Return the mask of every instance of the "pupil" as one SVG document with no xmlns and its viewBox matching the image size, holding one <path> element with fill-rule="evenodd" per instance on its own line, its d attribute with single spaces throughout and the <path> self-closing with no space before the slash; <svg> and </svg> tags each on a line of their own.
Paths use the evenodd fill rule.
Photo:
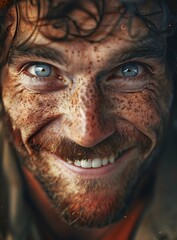
<svg viewBox="0 0 177 240">
<path fill-rule="evenodd" d="M 125 65 L 122 69 L 122 72 L 123 76 L 128 77 L 133 77 L 137 76 L 138 72 L 138 67 L 135 65 L 131 65 L 133 64 L 129 65 Z"/>
<path fill-rule="evenodd" d="M 47 65 L 36 65 L 35 70 L 36 75 L 40 77 L 49 77 L 51 73 L 51 67 Z"/>
</svg>

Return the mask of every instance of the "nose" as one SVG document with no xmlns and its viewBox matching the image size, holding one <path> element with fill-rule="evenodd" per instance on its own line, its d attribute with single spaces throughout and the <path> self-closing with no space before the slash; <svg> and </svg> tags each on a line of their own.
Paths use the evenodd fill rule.
<svg viewBox="0 0 177 240">
<path fill-rule="evenodd" d="M 97 86 L 93 78 L 89 78 L 91 79 L 88 81 L 81 80 L 81 84 L 79 85 L 70 99 L 71 108 L 71 112 L 68 116 L 68 122 L 65 127 L 65 132 L 68 138 L 80 145 L 84 147 L 92 147 L 105 139 L 114 133 L 115 129 L 114 125 L 113 120 L 110 116 L 109 112 L 109 108 L 106 103 L 106 100 L 101 92 L 100 88 Z"/>
</svg>

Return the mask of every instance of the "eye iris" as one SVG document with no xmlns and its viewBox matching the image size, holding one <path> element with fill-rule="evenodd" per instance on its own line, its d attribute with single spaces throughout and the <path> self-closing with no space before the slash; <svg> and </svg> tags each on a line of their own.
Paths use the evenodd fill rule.
<svg viewBox="0 0 177 240">
<path fill-rule="evenodd" d="M 137 66 L 134 64 L 131 64 L 123 66 L 122 71 L 123 76 L 128 77 L 136 77 L 138 74 L 138 66 Z"/>
<path fill-rule="evenodd" d="M 51 67 L 47 65 L 41 64 L 39 65 L 35 65 L 35 74 L 40 77 L 49 77 L 51 73 Z"/>
</svg>

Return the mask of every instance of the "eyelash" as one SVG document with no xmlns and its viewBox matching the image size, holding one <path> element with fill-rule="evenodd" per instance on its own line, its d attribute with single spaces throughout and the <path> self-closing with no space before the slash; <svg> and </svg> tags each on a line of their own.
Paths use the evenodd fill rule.
<svg viewBox="0 0 177 240">
<path fill-rule="evenodd" d="M 125 63 L 120 65 L 120 66 L 113 69 L 111 74 L 109 75 L 108 76 L 105 82 L 105 85 L 106 89 L 111 91 L 118 92 L 136 92 L 141 91 L 147 86 L 152 75 L 152 71 L 150 66 L 147 64 L 142 63 L 133 61 L 132 61 Z M 125 65 L 132 65 L 136 65 L 142 69 L 140 70 L 142 70 L 140 74 L 138 72 L 137 76 L 133 77 L 120 76 L 116 76 L 116 72 L 121 71 Z"/>
<path fill-rule="evenodd" d="M 113 91 L 137 91 L 143 89 L 147 84 L 148 75 L 150 76 L 151 70 L 150 72 L 150 68 L 147 64 L 136 62 L 131 61 L 126 63 L 122 64 L 111 71 L 112 72 L 106 79 L 106 81 L 104 81 L 103 85 L 106 85 L 107 89 L 109 89 Z M 55 90 L 63 88 L 65 88 L 68 84 L 65 78 L 60 70 L 54 66 L 50 64 L 43 62 L 33 62 L 26 64 L 21 68 L 20 73 L 22 73 L 24 77 L 23 82 L 26 87 L 32 90 L 38 91 L 37 87 L 38 89 L 39 87 L 39 91 L 48 91 Z M 34 67 L 38 65 L 38 66 L 42 65 L 49 66 L 51 69 L 51 74 L 53 72 L 55 73 L 49 76 L 37 76 L 29 72 L 30 67 Z M 131 65 L 135 67 L 137 67 L 137 76 L 123 76 L 123 71 L 120 75 L 120 71 L 122 71 L 125 66 L 130 67 Z M 129 68 L 130 72 L 131 72 L 133 68 Z M 139 70 L 141 70 L 140 72 L 139 74 Z"/>
<path fill-rule="evenodd" d="M 24 67 L 21 67 L 20 73 L 24 71 L 26 75 L 27 74 L 31 76 L 35 76 L 26 70 L 33 66 L 41 64 L 42 65 L 47 65 L 54 69 L 55 67 L 56 71 L 60 72 L 60 74 L 58 74 L 58 76 L 62 75 L 61 73 L 57 68 L 50 64 L 43 62 L 31 62 L 33 63 L 29 63 L 25 65 L 22 66 Z M 139 66 L 145 69 L 145 71 L 149 71 L 149 67 L 150 68 L 147 64 L 143 64 L 138 62 L 133 62 L 129 61 L 131 62 L 127 62 L 123 64 L 122 64 L 118 67 L 117 67 L 111 71 L 113 72 L 115 72 L 111 74 L 112 76 L 116 71 L 120 70 L 123 66 L 130 64 L 134 64 Z"/>
<path fill-rule="evenodd" d="M 49 79 L 52 77 L 44 77 L 36 76 L 28 71 L 30 67 L 35 67 L 35 65 L 46 65 L 50 67 L 51 67 L 52 70 L 56 70 L 56 72 L 60 73 L 55 75 L 58 76 L 62 75 L 61 73 L 57 68 L 50 64 L 43 62 L 32 62 L 30 63 L 29 63 L 25 65 L 22 67 L 20 72 L 29 76 L 30 77 L 34 77 L 40 79 L 44 79 L 42 78 Z M 54 76 L 53 74 L 52 78 Z"/>
<path fill-rule="evenodd" d="M 54 91 L 62 89 L 64 89 L 68 84 L 66 77 L 63 77 L 63 75 L 61 71 L 59 69 L 52 65 L 47 63 L 41 62 L 32 62 L 22 66 L 19 73 L 22 74 L 22 84 L 28 89 L 33 91 L 42 92 Z M 54 74 L 51 75 L 47 77 L 43 76 L 37 76 L 29 72 L 29 69 L 38 65 L 41 66 L 43 65 L 48 66 L 51 68 L 51 73 L 53 70 Z"/>
<path fill-rule="evenodd" d="M 142 75 L 149 72 L 150 71 L 148 66 L 145 64 L 144 64 L 137 62 L 133 62 L 129 61 L 131 62 L 127 62 L 123 64 L 122 63 L 119 67 L 115 68 L 112 72 L 114 73 L 111 74 L 112 76 L 117 74 L 114 74 L 119 71 L 121 71 L 121 69 L 124 69 L 122 68 L 128 65 L 134 65 L 138 66 L 141 70 L 142 71 L 141 74 L 139 72 L 137 77 L 130 77 L 122 76 L 122 78 L 132 79 L 136 79 L 137 78 L 142 77 Z"/>
</svg>

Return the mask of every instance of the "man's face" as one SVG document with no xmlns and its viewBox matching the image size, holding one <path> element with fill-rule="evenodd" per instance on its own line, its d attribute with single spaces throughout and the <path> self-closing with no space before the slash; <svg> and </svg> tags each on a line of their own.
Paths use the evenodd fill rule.
<svg viewBox="0 0 177 240">
<path fill-rule="evenodd" d="M 21 39 L 26 39 L 30 35 L 33 28 L 29 22 L 22 18 L 20 24 L 14 44 L 14 48 L 10 52 L 7 65 L 3 68 L 2 94 L 5 111 L 9 122 L 9 129 L 13 137 L 15 145 L 22 158 L 22 162 L 38 180 L 54 206 L 60 217 L 70 224 L 81 226 L 102 226 L 119 218 L 133 195 L 133 189 L 137 188 L 144 169 L 149 165 L 153 154 L 158 147 L 163 136 L 168 117 L 171 100 L 171 79 L 165 57 L 166 39 L 152 34 L 148 34 L 148 29 L 138 18 L 134 18 L 130 34 L 128 30 L 128 18 L 124 18 L 120 24 L 115 28 L 115 16 L 119 15 L 116 5 L 118 1 L 113 1 L 108 3 L 102 24 L 93 37 L 95 41 L 89 41 L 87 39 L 71 37 L 68 41 L 53 41 L 43 36 L 49 33 L 55 36 L 60 30 L 47 26 L 40 27 L 23 46 L 19 46 Z M 77 17 L 86 29 L 95 24 L 82 13 L 77 13 Z M 34 10 L 28 6 L 29 17 L 33 19 Z M 21 11 L 25 16 L 26 8 L 21 1 Z M 89 4 L 87 7 L 96 14 L 94 7 Z M 104 35 L 111 29 L 115 29 L 108 36 Z M 14 18 L 15 14 L 12 8 L 11 14 Z M 101 41 L 96 41 L 100 36 L 103 36 Z M 12 24 L 10 35 L 13 31 Z"/>
</svg>

